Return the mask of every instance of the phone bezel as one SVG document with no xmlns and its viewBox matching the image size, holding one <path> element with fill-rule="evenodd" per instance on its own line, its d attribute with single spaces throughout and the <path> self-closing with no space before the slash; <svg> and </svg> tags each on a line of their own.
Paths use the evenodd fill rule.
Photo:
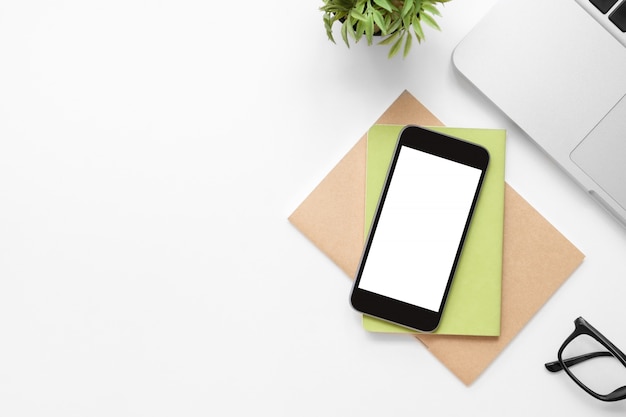
<svg viewBox="0 0 626 417">
<path fill-rule="evenodd" d="M 423 332 L 432 332 L 438 327 L 458 263 L 489 163 L 489 152 L 481 146 L 456 138 L 416 126 L 406 126 L 400 133 L 398 139 L 374 216 L 357 271 L 350 299 L 353 307 L 359 312 Z M 389 187 L 392 180 L 399 154 L 403 146 L 408 147 L 479 169 L 481 173 L 468 214 L 457 250 L 438 311 L 433 311 L 411 304 L 359 288 L 360 279 L 365 266 L 370 248 L 375 235 L 379 219 L 382 212 Z"/>
</svg>

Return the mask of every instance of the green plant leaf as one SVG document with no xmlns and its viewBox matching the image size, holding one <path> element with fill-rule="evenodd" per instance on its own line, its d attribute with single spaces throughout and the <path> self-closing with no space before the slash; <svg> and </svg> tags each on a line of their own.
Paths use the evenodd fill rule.
<svg viewBox="0 0 626 417">
<path fill-rule="evenodd" d="M 441 30 L 439 26 L 434 19 L 434 18 L 427 13 L 421 13 L 421 17 L 424 22 L 433 28 L 437 30 Z"/>
<path fill-rule="evenodd" d="M 351 8 L 361 12 L 361 13 L 365 12 L 367 3 L 366 5 L 367 0 L 358 0 L 355 4 L 351 6 Z"/>
<path fill-rule="evenodd" d="M 331 15 L 325 14 L 323 19 L 326 32 L 328 39 L 334 43 L 336 43 L 333 36 L 332 29 L 333 22 L 330 16 Z"/>
<path fill-rule="evenodd" d="M 422 4 L 422 9 L 427 11 L 431 13 L 433 15 L 441 16 L 441 14 L 439 10 L 431 3 L 427 3 L 429 2 Z"/>
<path fill-rule="evenodd" d="M 358 42 L 362 37 L 365 32 L 365 30 L 366 22 L 364 21 L 359 20 L 356 25 L 356 26 L 357 27 L 350 31 L 350 32 L 355 40 L 355 42 Z"/>
<path fill-rule="evenodd" d="M 419 18 L 418 20 L 417 18 L 413 20 L 412 26 L 415 33 L 417 39 L 419 43 L 425 38 L 423 30 Z"/>
<path fill-rule="evenodd" d="M 388 11 L 388 12 L 392 12 L 395 8 L 388 0 L 373 0 L 375 4 L 384 9 Z"/>
<path fill-rule="evenodd" d="M 388 58 L 391 58 L 397 54 L 401 46 L 402 46 L 403 38 L 404 33 L 399 36 L 397 40 L 391 47 L 388 54 Z"/>
<path fill-rule="evenodd" d="M 367 19 L 367 17 L 361 13 L 355 10 L 351 10 L 350 15 L 352 17 L 360 21 L 366 21 Z"/>
<path fill-rule="evenodd" d="M 400 32 L 394 32 L 379 42 L 379 45 L 387 45 L 394 41 L 399 35 L 400 37 Z"/>
<path fill-rule="evenodd" d="M 382 34 L 382 35 L 386 35 L 388 33 L 387 30 L 387 26 L 384 19 L 382 15 L 378 10 L 374 9 L 373 8 L 372 13 L 372 14 L 374 22 L 379 28 Z"/>
<path fill-rule="evenodd" d="M 411 48 L 412 43 L 412 39 L 413 39 L 409 31 L 405 32 L 407 33 L 406 40 L 404 46 L 403 57 L 406 57 L 408 54 Z"/>
<path fill-rule="evenodd" d="M 347 19 L 347 20 L 343 22 L 341 29 L 341 34 L 342 38 L 349 49 L 350 46 L 348 38 L 348 27 L 349 27 L 348 23 L 349 19 Z"/>
<path fill-rule="evenodd" d="M 405 28 L 409 28 L 413 19 L 416 18 L 416 15 L 407 15 L 402 18 L 402 27 Z"/>
<path fill-rule="evenodd" d="M 368 44 L 370 46 L 373 42 L 374 26 L 374 22 L 373 15 L 370 14 L 366 22 L 364 22 L 365 28 L 365 32 Z"/>
<path fill-rule="evenodd" d="M 392 33 L 397 32 L 400 28 L 402 24 L 402 20 L 398 19 L 391 21 L 391 25 L 388 26 L 388 33 Z"/>
<path fill-rule="evenodd" d="M 413 9 L 414 2 L 413 1 L 405 0 L 400 14 L 402 18 L 403 17 L 404 17 L 412 11 Z"/>
<path fill-rule="evenodd" d="M 416 12 L 416 14 L 419 14 L 422 9 L 423 0 L 413 0 L 414 2 L 414 9 Z"/>
<path fill-rule="evenodd" d="M 332 4 L 333 3 L 339 7 L 343 8 L 344 10 L 348 10 L 354 7 L 355 4 L 355 0 L 332 0 Z M 324 0 L 326 1 L 328 0 Z"/>
</svg>

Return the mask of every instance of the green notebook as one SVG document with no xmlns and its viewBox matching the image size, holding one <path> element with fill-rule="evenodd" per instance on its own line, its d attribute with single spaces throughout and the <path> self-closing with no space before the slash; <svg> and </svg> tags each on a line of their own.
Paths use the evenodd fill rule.
<svg viewBox="0 0 626 417">
<path fill-rule="evenodd" d="M 481 145 L 489 151 L 490 161 L 483 185 L 445 308 L 440 325 L 434 334 L 496 336 L 500 334 L 502 272 L 503 217 L 504 209 L 504 172 L 506 132 L 502 130 L 482 129 L 466 129 L 442 127 L 432 127 L 431 130 Z M 397 140 L 400 132 L 404 126 L 396 125 L 375 125 L 368 131 L 367 150 L 365 231 L 367 235 L 378 201 Z M 416 333 L 413 330 L 363 314 L 363 325 L 366 330 L 373 332 L 402 333 Z"/>
</svg>

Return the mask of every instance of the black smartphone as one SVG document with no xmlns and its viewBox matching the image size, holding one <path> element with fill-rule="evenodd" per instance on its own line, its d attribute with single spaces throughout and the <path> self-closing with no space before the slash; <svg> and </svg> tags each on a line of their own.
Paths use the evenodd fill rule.
<svg viewBox="0 0 626 417">
<path fill-rule="evenodd" d="M 423 332 L 433 332 L 439 324 L 445 304 L 489 162 L 489 152 L 481 146 L 415 126 L 407 126 L 401 131 L 361 258 L 351 295 L 351 305 L 360 312 Z"/>
</svg>

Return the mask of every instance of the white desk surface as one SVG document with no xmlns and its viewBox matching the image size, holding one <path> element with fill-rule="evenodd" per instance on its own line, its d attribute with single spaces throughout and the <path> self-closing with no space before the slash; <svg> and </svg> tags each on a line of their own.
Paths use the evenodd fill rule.
<svg viewBox="0 0 626 417">
<path fill-rule="evenodd" d="M 443 9 L 442 32 L 428 31 L 426 44 L 416 45 L 407 59 L 386 59 L 387 47 L 333 45 L 325 37 L 319 1 L 239 2 L 113 0 L 106 2 L 0 1 L 0 416 L 284 416 L 471 415 L 494 416 L 563 415 L 624 415 L 626 403 L 604 404 L 586 395 L 565 376 L 549 374 L 543 367 L 573 328 L 573 320 L 581 314 L 625 349 L 626 233 L 598 207 L 517 128 L 453 70 L 450 57 L 454 47 L 496 0 L 454 0 Z M 474 384 L 467 388 L 413 338 L 367 334 L 348 302 L 351 281 L 288 222 L 286 218 L 405 88 L 449 126 L 508 129 L 506 180 L 587 255 L 585 262 Z"/>
</svg>

